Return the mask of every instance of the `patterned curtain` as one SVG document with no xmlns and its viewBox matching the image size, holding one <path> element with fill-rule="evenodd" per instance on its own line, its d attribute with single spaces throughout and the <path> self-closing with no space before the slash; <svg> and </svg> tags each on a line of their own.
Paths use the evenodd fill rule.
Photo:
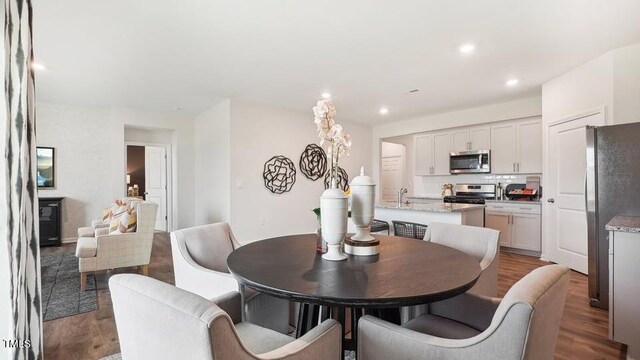
<svg viewBox="0 0 640 360">
<path fill-rule="evenodd" d="M 4 207 L 0 213 L 5 215 L 0 226 L 4 228 L 0 233 L 3 238 L 0 243 L 8 252 L 8 264 L 0 264 L 9 268 L 9 283 L 10 309 L 1 309 L 9 313 L 9 323 L 14 341 L 8 349 L 0 349 L 9 353 L 11 359 L 42 359 L 42 331 L 40 281 L 40 267 L 38 237 L 38 207 L 35 180 L 36 169 L 35 165 L 36 153 L 34 88 L 32 36 L 32 6 L 30 0 L 5 0 L 4 53 L 5 91 L 4 104 L 6 118 L 0 147 L 5 165 L 0 177 L 0 194 L 5 198 L 0 200 L 0 207 Z M 1 296 L 8 296 L 4 292 Z"/>
</svg>

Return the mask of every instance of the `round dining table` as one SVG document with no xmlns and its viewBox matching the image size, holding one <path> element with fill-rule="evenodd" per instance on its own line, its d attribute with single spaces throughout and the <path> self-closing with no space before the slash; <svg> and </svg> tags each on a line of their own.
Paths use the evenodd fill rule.
<svg viewBox="0 0 640 360">
<path fill-rule="evenodd" d="M 299 234 L 267 239 L 242 246 L 231 253 L 227 259 L 228 269 L 241 285 L 276 297 L 301 303 L 297 324 L 296 336 L 300 336 L 320 321 L 332 317 L 341 322 L 343 330 L 343 349 L 357 349 L 357 321 L 364 312 L 384 317 L 385 309 L 430 303 L 453 297 L 467 291 L 474 285 L 481 273 L 480 263 L 472 257 L 458 250 L 442 245 L 416 239 L 384 235 L 374 235 L 380 242 L 380 254 L 372 256 L 357 256 L 349 255 L 346 261 L 326 261 L 316 252 L 317 234 Z M 351 338 L 347 339 L 345 335 L 345 308 L 350 308 Z"/>
</svg>

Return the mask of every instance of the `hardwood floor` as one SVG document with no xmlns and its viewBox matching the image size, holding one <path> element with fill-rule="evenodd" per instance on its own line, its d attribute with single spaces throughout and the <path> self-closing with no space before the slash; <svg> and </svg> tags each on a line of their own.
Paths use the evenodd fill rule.
<svg viewBox="0 0 640 360">
<path fill-rule="evenodd" d="M 107 282 L 111 274 L 127 272 L 136 272 L 135 268 L 105 272 L 101 272 L 96 275 L 98 287 L 98 310 L 91 312 L 45 322 L 44 327 L 44 347 L 45 359 L 97 359 L 119 352 L 119 345 Z M 625 359 L 626 352 L 622 345 L 607 339 L 608 329 L 608 312 L 589 306 L 587 296 L 587 277 L 573 271 L 565 307 L 555 354 L 555 359 Z M 548 264 L 535 258 L 502 252 L 499 261 L 499 295 L 503 296 L 513 284 L 533 269 Z M 170 243 L 168 234 L 156 234 L 149 271 L 151 277 L 174 284 Z M 75 244 L 68 244 L 58 248 L 43 248 L 42 253 L 75 252 Z"/>
</svg>

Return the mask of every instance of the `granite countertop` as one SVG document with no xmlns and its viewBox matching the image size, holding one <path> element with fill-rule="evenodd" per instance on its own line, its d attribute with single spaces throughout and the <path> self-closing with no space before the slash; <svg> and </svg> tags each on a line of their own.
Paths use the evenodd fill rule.
<svg viewBox="0 0 640 360">
<path fill-rule="evenodd" d="M 541 201 L 539 200 L 532 201 L 514 200 L 485 200 L 486 203 L 509 203 L 522 204 L 541 205 Z"/>
<path fill-rule="evenodd" d="M 446 213 L 457 212 L 462 212 L 481 209 L 485 208 L 485 205 L 465 204 L 443 203 L 444 202 L 435 203 L 419 204 L 415 203 L 411 204 L 403 204 L 398 206 L 397 202 L 383 202 L 377 204 L 376 207 L 379 208 L 406 210 L 430 212 Z"/>
<path fill-rule="evenodd" d="M 611 231 L 627 232 L 636 233 L 640 233 L 640 216 L 628 216 L 618 215 L 611 219 L 605 226 L 606 230 Z"/>
<path fill-rule="evenodd" d="M 443 198 L 442 196 L 438 196 L 432 195 L 434 196 L 409 196 L 405 198 L 410 199 L 419 199 L 436 200 L 442 200 Z"/>
</svg>

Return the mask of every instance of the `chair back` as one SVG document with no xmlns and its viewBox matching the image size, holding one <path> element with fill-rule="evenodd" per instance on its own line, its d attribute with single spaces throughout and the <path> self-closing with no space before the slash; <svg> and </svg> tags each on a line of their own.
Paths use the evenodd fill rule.
<svg viewBox="0 0 640 360">
<path fill-rule="evenodd" d="M 233 234 L 229 225 L 223 222 L 199 226 L 179 230 L 171 232 L 171 238 L 175 240 L 179 246 L 184 246 L 193 260 L 199 265 L 208 269 L 221 272 L 229 273 L 226 260 L 230 253 L 236 248 L 240 246 Z"/>
<path fill-rule="evenodd" d="M 523 349 L 522 359 L 552 359 L 554 355 L 555 345 L 570 279 L 570 269 L 560 265 L 549 265 L 535 269 L 511 287 L 497 308 L 490 326 L 485 332 L 490 332 L 500 327 L 504 328 L 503 334 L 507 335 L 509 345 Z"/>
<path fill-rule="evenodd" d="M 110 277 L 109 284 L 120 346 L 123 359 L 198 359 L 213 360 L 217 341 L 213 341 L 213 332 L 218 340 L 226 342 L 230 348 L 239 346 L 230 317 L 214 303 L 199 296 L 151 278 L 132 274 L 121 274 Z"/>
<path fill-rule="evenodd" d="M 148 237 L 152 239 L 154 233 L 158 206 L 155 202 L 144 201 L 137 203 L 136 208 L 137 223 L 136 228 L 136 233 L 142 235 L 146 238 Z"/>
<path fill-rule="evenodd" d="M 493 229 L 462 225 L 439 223 L 430 223 L 424 236 L 424 240 L 454 248 L 463 252 L 473 257 L 479 262 L 492 262 L 497 253 L 498 247 L 499 231 Z"/>
</svg>

